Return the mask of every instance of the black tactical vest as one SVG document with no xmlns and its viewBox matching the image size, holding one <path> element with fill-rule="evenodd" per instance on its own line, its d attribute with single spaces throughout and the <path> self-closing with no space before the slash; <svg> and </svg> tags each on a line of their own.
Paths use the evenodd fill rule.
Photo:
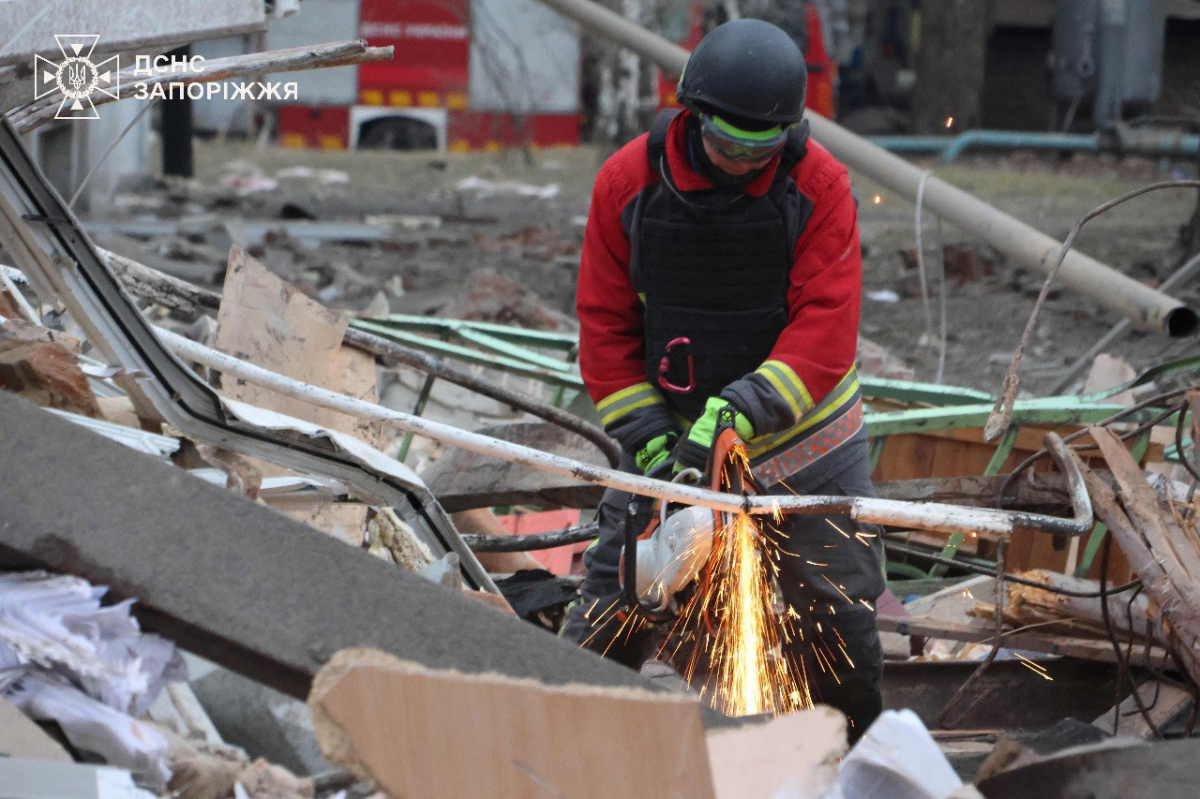
<svg viewBox="0 0 1200 799">
<path fill-rule="evenodd" d="M 666 153 L 668 127 L 679 112 L 667 110 L 656 116 L 647 144 L 649 163 L 662 179 L 636 197 L 627 226 L 632 246 L 631 274 L 635 290 L 644 296 L 645 355 L 648 380 L 661 389 L 672 406 L 692 420 L 702 413 L 707 398 L 717 396 L 724 387 L 758 368 L 767 358 L 788 320 L 787 294 L 794 247 L 811 214 L 813 204 L 799 192 L 790 172 L 806 153 L 807 123 L 792 131 L 769 190 L 761 197 L 719 188 L 684 192 L 674 184 Z"/>
</svg>

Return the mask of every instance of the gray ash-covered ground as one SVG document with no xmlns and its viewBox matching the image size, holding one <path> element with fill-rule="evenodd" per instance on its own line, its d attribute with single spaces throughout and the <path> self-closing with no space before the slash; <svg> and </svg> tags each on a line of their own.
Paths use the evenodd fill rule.
<svg viewBox="0 0 1200 799">
<path fill-rule="evenodd" d="M 108 231 L 95 235 L 101 245 L 195 281 L 219 286 L 229 244 L 242 241 L 279 275 L 298 284 L 331 307 L 356 311 L 380 307 L 380 292 L 391 312 L 486 317 L 517 324 L 570 326 L 579 249 L 593 178 L 604 157 L 599 148 L 462 155 L 320 152 L 254 147 L 242 142 L 198 142 L 198 179 L 119 196 L 108 206 L 106 220 L 180 220 L 181 231 L 134 237 Z M 1194 168 L 1130 159 L 1077 156 L 1066 160 L 1020 154 L 967 158 L 955 164 L 923 163 L 942 177 L 1060 239 L 1091 208 L 1132 188 L 1173 177 L 1194 176 Z M 941 238 L 959 250 L 947 301 L 948 337 L 945 382 L 996 391 L 1043 277 L 1020 269 L 946 224 Z M 905 359 L 922 379 L 934 378 L 937 350 L 929 340 L 915 272 L 901 254 L 914 248 L 914 204 L 855 174 L 864 252 L 863 334 Z M 1170 190 L 1143 197 L 1092 222 L 1078 238 L 1078 249 L 1153 285 L 1173 268 L 1178 230 L 1195 208 L 1195 192 Z M 1054 383 L 1064 367 L 1119 320 L 1084 298 L 1059 290 L 1047 304 L 1022 371 L 1022 389 L 1036 394 Z M 272 232 L 260 240 L 246 233 L 260 221 L 289 219 L 381 224 L 387 232 L 380 242 L 350 243 L 327 240 L 314 247 Z M 1139 369 L 1195 349 L 1195 344 L 1134 332 L 1111 349 Z M 470 177 L 560 188 L 554 197 L 544 198 L 455 188 Z M 936 275 L 937 221 L 926 213 L 924 231 L 928 263 Z M 894 303 L 866 298 L 882 290 L 901 294 Z M 262 190 L 239 193 L 231 176 Z M 1183 298 L 1200 306 L 1200 294 L 1190 290 Z"/>
</svg>

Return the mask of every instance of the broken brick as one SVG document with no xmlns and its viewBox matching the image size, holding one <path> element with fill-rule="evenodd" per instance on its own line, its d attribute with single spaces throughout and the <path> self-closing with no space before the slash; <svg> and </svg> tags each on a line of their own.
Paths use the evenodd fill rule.
<svg viewBox="0 0 1200 799">
<path fill-rule="evenodd" d="M 10 319 L 0 329 L 0 388 L 19 394 L 41 406 L 78 413 L 94 418 L 101 416 L 99 406 L 86 377 L 76 362 L 75 356 L 64 344 L 52 339 L 55 333 Z"/>
</svg>

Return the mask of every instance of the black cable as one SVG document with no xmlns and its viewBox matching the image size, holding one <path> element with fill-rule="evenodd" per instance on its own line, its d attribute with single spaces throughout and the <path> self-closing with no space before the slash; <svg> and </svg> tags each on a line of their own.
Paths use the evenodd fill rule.
<svg viewBox="0 0 1200 799">
<path fill-rule="evenodd" d="M 476 552 L 489 553 L 518 552 L 547 549 L 589 541 L 597 537 L 599 530 L 598 522 L 548 533 L 505 535 L 461 534 L 462 538 L 469 548 Z"/>
<path fill-rule="evenodd" d="M 1108 569 L 1111 551 L 1112 535 L 1105 535 L 1101 556 L 1100 583 L 1101 597 L 1101 610 L 1106 632 L 1117 660 L 1118 670 L 1118 686 L 1122 678 L 1129 685 L 1136 705 L 1156 739 L 1162 740 L 1164 736 L 1151 717 L 1140 695 L 1139 688 L 1134 681 L 1114 631 L 1108 605 L 1109 592 L 1107 588 Z M 1119 701 L 1114 710 L 1114 735 L 1119 721 Z"/>
<path fill-rule="evenodd" d="M 1132 611 L 1132 606 L 1141 592 L 1141 587 L 1131 595 L 1125 607 L 1128 635 L 1126 646 L 1126 664 L 1133 664 L 1133 651 L 1136 636 L 1134 630 Z M 1150 668 L 1154 678 L 1154 695 L 1146 709 L 1147 712 L 1154 709 L 1157 705 L 1161 695 L 1161 690 L 1163 683 L 1163 676 L 1158 669 Z M 1151 643 L 1149 618 L 1147 620 L 1146 662 L 1149 666 L 1149 654 Z M 1134 715 L 1130 711 L 1127 715 Z"/>
<path fill-rule="evenodd" d="M 994 575 L 996 570 L 969 562 L 946 558 L 911 547 L 885 541 L 885 548 L 891 548 L 903 554 L 928 560 L 937 563 L 960 567 L 979 574 Z M 1010 572 L 1005 572 L 1005 581 L 1040 589 L 1055 594 L 1078 598 L 1098 598 L 1103 595 L 1098 591 L 1074 591 L 1018 576 Z M 1107 595 L 1115 595 L 1141 586 L 1141 580 L 1135 580 L 1107 591 Z"/>
<path fill-rule="evenodd" d="M 991 649 L 986 657 L 976 668 L 945 705 L 938 717 L 938 726 L 942 729 L 955 729 L 964 721 L 967 715 L 988 693 L 978 692 L 973 700 L 955 717 L 951 719 L 951 712 L 968 693 L 973 685 L 979 681 L 995 660 L 1003 644 L 1003 614 L 1006 598 L 1005 585 L 1008 541 L 1003 539 L 998 542 L 997 560 L 994 574 L 996 582 L 995 619 L 994 633 Z"/>
</svg>

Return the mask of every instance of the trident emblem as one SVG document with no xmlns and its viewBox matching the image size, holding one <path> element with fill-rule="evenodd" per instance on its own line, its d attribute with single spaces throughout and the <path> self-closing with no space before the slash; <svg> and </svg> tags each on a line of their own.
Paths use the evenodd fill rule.
<svg viewBox="0 0 1200 799">
<path fill-rule="evenodd" d="M 56 40 L 63 57 L 62 62 L 56 63 L 39 55 L 35 57 L 35 100 L 56 92 L 62 94 L 62 100 L 56 115 L 56 119 L 97 119 L 98 115 L 92 97 L 97 93 L 117 99 L 119 86 L 119 61 L 116 55 L 96 64 L 90 57 L 99 39 L 99 35 L 55 35 Z"/>
</svg>

